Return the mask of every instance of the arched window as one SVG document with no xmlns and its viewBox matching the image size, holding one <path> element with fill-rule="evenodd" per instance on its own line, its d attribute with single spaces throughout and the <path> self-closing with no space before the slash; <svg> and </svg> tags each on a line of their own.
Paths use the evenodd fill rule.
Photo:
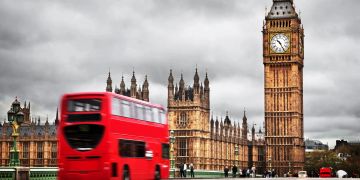
<svg viewBox="0 0 360 180">
<path fill-rule="evenodd" d="M 187 126 L 187 114 L 185 112 L 181 112 L 179 121 L 179 125 L 183 127 Z"/>
</svg>

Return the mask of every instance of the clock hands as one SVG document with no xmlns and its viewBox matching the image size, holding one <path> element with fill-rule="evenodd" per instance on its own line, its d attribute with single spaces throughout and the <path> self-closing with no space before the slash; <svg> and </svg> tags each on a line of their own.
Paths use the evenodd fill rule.
<svg viewBox="0 0 360 180">
<path fill-rule="evenodd" d="M 282 41 L 276 40 L 280 45 L 284 52 L 286 51 L 281 42 Z"/>
</svg>

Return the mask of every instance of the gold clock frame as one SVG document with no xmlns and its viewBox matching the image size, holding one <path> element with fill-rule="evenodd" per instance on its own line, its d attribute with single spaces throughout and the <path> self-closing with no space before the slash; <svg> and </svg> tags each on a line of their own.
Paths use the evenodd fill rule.
<svg viewBox="0 0 360 180">
<path fill-rule="evenodd" d="M 291 33 L 283 32 L 273 32 L 275 33 L 270 33 L 269 36 L 269 41 L 268 39 L 269 45 L 268 43 L 269 47 L 269 53 L 272 54 L 289 54 L 291 53 L 292 45 L 291 37 Z M 290 45 L 288 49 L 284 52 L 280 53 L 273 51 L 271 47 L 271 41 L 274 36 L 278 35 L 279 34 L 284 34 L 289 40 Z"/>
</svg>

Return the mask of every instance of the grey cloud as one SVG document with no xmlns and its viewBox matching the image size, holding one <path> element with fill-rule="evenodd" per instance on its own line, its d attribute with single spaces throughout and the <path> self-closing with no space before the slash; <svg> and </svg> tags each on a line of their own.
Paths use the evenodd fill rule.
<svg viewBox="0 0 360 180">
<path fill-rule="evenodd" d="M 122 73 L 128 86 L 134 67 L 139 84 L 143 82 L 144 76 L 148 75 L 150 83 L 150 97 L 152 101 L 166 106 L 167 80 L 169 69 L 173 70 L 177 82 L 182 71 L 186 82 L 191 85 L 196 65 L 202 81 L 206 70 L 209 74 L 211 90 L 211 105 L 215 115 L 224 115 L 227 109 L 234 120 L 241 120 L 245 106 L 250 124 L 254 122 L 261 127 L 264 118 L 263 91 L 262 37 L 261 31 L 266 6 L 270 8 L 271 0 L 196 0 L 167 1 L 157 0 L 146 0 L 70 1 L 15 1 L 0 1 L 0 95 L 0 120 L 6 113 L 15 96 L 20 96 L 22 101 L 31 101 L 34 115 L 53 117 L 61 95 L 66 92 L 83 91 L 104 91 L 108 69 L 111 69 L 113 84 L 119 86 Z M 359 16 L 357 12 L 359 0 L 321 0 L 305 1 L 295 0 L 296 10 L 300 9 L 305 31 L 304 101 L 305 115 L 305 134 L 309 137 L 324 139 L 340 137 L 344 134 L 349 137 L 360 137 L 355 129 L 359 123 L 359 108 L 360 75 L 358 69 L 360 61 L 356 53 L 360 50 L 357 44 L 359 37 Z"/>
</svg>

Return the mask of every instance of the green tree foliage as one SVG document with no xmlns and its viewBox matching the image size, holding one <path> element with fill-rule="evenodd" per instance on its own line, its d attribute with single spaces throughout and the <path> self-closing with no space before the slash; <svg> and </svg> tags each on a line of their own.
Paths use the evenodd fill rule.
<svg viewBox="0 0 360 180">
<path fill-rule="evenodd" d="M 345 171 L 351 176 L 355 176 L 360 174 L 360 156 L 356 156 L 354 152 L 352 152 L 348 149 L 342 151 L 340 152 L 345 152 L 349 154 L 353 154 L 353 156 L 349 157 L 345 160 L 343 160 L 338 157 L 336 152 L 332 151 L 317 151 L 309 153 L 306 154 L 306 157 L 304 170 L 306 170 L 307 171 L 309 176 L 317 176 L 319 175 L 319 171 L 321 167 L 328 167 L 332 168 L 335 177 L 335 175 L 336 171 L 340 170 L 344 170 Z"/>
</svg>

